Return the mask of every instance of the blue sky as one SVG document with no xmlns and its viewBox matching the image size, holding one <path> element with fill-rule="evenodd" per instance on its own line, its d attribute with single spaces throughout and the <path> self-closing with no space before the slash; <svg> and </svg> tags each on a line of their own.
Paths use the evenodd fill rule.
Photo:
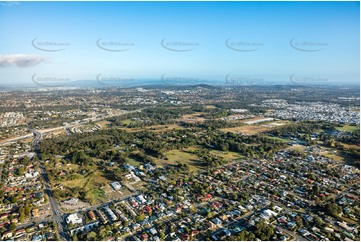
<svg viewBox="0 0 361 242">
<path fill-rule="evenodd" d="M 227 74 L 237 78 L 260 78 L 266 81 L 288 82 L 291 75 L 295 75 L 299 78 L 316 78 L 325 79 L 333 83 L 358 83 L 360 73 L 359 38 L 360 34 L 359 17 L 359 2 L 87 2 L 22 2 L 11 4 L 0 4 L 0 83 L 29 83 L 34 75 L 43 77 L 66 78 L 72 80 L 94 80 L 101 72 L 103 76 L 142 79 L 158 79 L 165 74 L 170 77 L 180 77 L 223 81 Z M 107 51 L 101 48 L 125 51 Z M 108 46 L 112 43 L 119 46 Z"/>
</svg>

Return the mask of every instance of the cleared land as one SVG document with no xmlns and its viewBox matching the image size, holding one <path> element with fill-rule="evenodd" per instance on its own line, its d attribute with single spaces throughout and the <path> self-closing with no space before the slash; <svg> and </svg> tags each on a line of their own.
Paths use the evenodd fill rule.
<svg viewBox="0 0 361 242">
<path fill-rule="evenodd" d="M 103 120 L 101 121 L 94 122 L 97 124 L 95 125 L 98 125 L 101 129 L 105 128 L 108 128 L 111 123 L 109 121 Z"/>
<path fill-rule="evenodd" d="M 344 155 L 340 152 L 338 151 L 334 152 L 330 151 L 326 151 L 324 152 L 320 152 L 320 154 L 328 158 L 332 159 L 336 161 L 345 163 L 346 164 L 352 165 L 355 161 L 355 160 L 349 157 Z"/>
<path fill-rule="evenodd" d="M 120 198 L 122 196 L 130 194 L 130 191 L 125 188 L 120 191 L 116 191 L 110 187 L 110 182 L 116 181 L 116 179 L 112 177 L 111 173 L 106 171 L 101 170 L 95 166 L 89 166 L 85 168 L 91 173 L 86 175 L 80 175 L 79 173 L 79 178 L 72 180 L 67 180 L 59 182 L 62 185 L 70 189 L 76 187 L 80 187 L 85 189 L 86 193 L 85 197 L 88 202 L 92 205 L 103 203 L 112 199 Z M 74 170 L 79 171 L 77 170 L 82 168 L 74 164 L 68 166 L 63 170 Z"/>
<path fill-rule="evenodd" d="M 220 129 L 225 132 L 240 133 L 247 135 L 252 135 L 256 134 L 274 129 L 276 127 L 285 125 L 289 123 L 290 122 L 284 121 L 276 121 L 272 122 L 265 122 L 262 124 L 243 125 L 241 126 L 229 128 L 226 128 Z"/>
<path fill-rule="evenodd" d="M 189 123 L 201 123 L 205 121 L 205 119 L 201 117 L 198 117 L 203 114 L 205 113 L 202 112 L 197 113 L 184 115 L 181 118 L 177 119 L 177 121 Z"/>
<path fill-rule="evenodd" d="M 268 138 L 280 141 L 287 142 L 285 143 L 290 142 L 293 140 L 282 138 L 271 136 L 265 136 Z"/>
<path fill-rule="evenodd" d="M 197 155 L 193 154 L 187 150 L 172 150 L 165 153 L 165 154 L 168 159 L 169 160 L 157 159 L 156 162 L 157 166 L 163 167 L 166 166 L 176 166 L 178 161 L 182 164 L 186 164 L 189 166 L 190 172 L 201 170 L 205 169 L 205 164 L 201 161 Z"/>
<path fill-rule="evenodd" d="M 360 127 L 359 126 L 355 126 L 345 125 L 342 127 L 337 127 L 336 129 L 340 131 L 349 132 L 353 132 L 357 130 L 359 130 Z"/>
<path fill-rule="evenodd" d="M 185 128 L 177 124 L 168 124 L 166 125 L 160 125 L 148 126 L 141 128 L 120 128 L 118 129 L 124 130 L 128 132 L 137 132 L 147 130 L 157 132 L 166 131 L 164 130 L 179 129 L 183 129 Z"/>
<path fill-rule="evenodd" d="M 227 151 L 226 152 L 222 151 L 215 150 L 211 150 L 210 153 L 214 155 L 216 155 L 222 158 L 226 161 L 228 161 L 230 162 L 236 159 L 244 158 L 245 157 L 240 154 L 235 152 Z"/>
</svg>

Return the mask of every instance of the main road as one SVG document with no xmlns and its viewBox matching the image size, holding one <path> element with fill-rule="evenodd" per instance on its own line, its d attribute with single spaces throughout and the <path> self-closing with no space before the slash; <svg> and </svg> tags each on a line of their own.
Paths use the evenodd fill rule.
<svg viewBox="0 0 361 242">
<path fill-rule="evenodd" d="M 67 241 L 72 241 L 66 225 L 65 219 L 68 214 L 64 213 L 61 209 L 59 205 L 54 197 L 51 187 L 49 178 L 45 168 L 42 163 L 39 167 L 41 171 L 41 175 L 43 179 L 44 193 L 48 196 L 51 209 L 51 217 L 47 219 L 39 220 L 40 221 L 47 221 L 51 220 L 55 223 L 58 228 L 58 234 L 60 239 Z M 39 131 L 31 128 L 28 122 L 28 128 L 31 133 L 35 136 L 32 142 L 35 154 L 39 156 L 38 149 L 38 145 L 40 141 L 43 137 L 43 133 L 46 133 L 61 129 L 67 129 L 73 126 L 78 126 L 84 124 L 86 120 L 82 120 L 78 125 L 64 126 L 52 128 L 47 130 Z M 77 212 L 90 210 L 116 202 L 138 194 L 138 191 L 127 196 L 121 198 L 117 200 L 112 200 L 108 202 L 95 206 L 80 210 Z M 92 118 L 91 121 L 97 121 L 114 116 L 119 116 L 117 115 L 109 115 L 104 117 L 98 118 Z M 25 138 L 31 137 L 31 135 L 26 135 L 28 136 L 14 138 L 10 141 L 17 141 Z M 124 114 L 141 111 L 139 110 L 135 110 L 128 112 L 122 114 Z M 20 226 L 24 228 L 24 224 Z M 27 223 L 32 224 L 33 222 Z"/>
<path fill-rule="evenodd" d="M 48 175 L 44 166 L 41 164 L 39 167 L 41 171 L 41 175 L 43 179 L 44 191 L 44 193 L 48 196 L 49 202 L 51 209 L 51 216 L 50 220 L 52 220 L 58 228 L 58 234 L 60 239 L 63 240 L 70 241 L 71 239 L 70 235 L 68 234 L 66 225 L 65 220 L 65 215 L 61 210 L 57 202 L 54 197 L 53 193 L 51 189 L 50 182 Z M 29 130 L 34 134 L 35 138 L 33 139 L 32 144 L 34 148 L 34 152 L 38 155 L 39 155 L 38 150 L 38 145 L 39 143 L 42 138 L 42 133 L 36 130 L 32 129 Z"/>
</svg>

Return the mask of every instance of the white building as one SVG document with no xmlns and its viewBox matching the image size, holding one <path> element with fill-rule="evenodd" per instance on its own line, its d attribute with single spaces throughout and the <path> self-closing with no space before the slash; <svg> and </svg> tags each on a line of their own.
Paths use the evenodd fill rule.
<svg viewBox="0 0 361 242">
<path fill-rule="evenodd" d="M 82 218 L 78 217 L 78 214 L 74 213 L 75 214 L 70 214 L 66 219 L 66 221 L 69 225 L 71 223 L 74 224 L 81 224 L 82 222 Z"/>
<path fill-rule="evenodd" d="M 39 172 L 37 171 L 32 171 L 24 174 L 25 178 L 34 178 L 38 176 L 39 176 Z"/>
<path fill-rule="evenodd" d="M 139 195 L 138 197 L 137 195 L 137 200 L 142 203 L 145 203 L 146 201 L 146 199 L 142 196 L 144 195 Z"/>
<path fill-rule="evenodd" d="M 110 184 L 113 189 L 116 190 L 121 190 L 122 187 L 120 183 L 118 182 L 111 182 Z"/>
</svg>

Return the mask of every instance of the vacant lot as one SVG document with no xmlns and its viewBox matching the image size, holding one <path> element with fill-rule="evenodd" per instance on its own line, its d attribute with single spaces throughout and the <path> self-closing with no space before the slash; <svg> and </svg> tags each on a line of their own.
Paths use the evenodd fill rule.
<svg viewBox="0 0 361 242">
<path fill-rule="evenodd" d="M 355 144 L 348 144 L 340 142 L 339 143 L 345 147 L 347 149 L 360 149 L 360 146 Z"/>
<path fill-rule="evenodd" d="M 286 142 L 290 142 L 293 140 L 281 138 L 272 136 L 265 136 L 268 138 L 280 141 L 284 142 L 288 143 Z"/>
<path fill-rule="evenodd" d="M 173 166 L 177 165 L 177 161 L 178 161 L 182 164 L 188 164 L 191 172 L 201 170 L 205 168 L 205 166 L 202 161 L 201 161 L 197 155 L 193 154 L 187 150 L 172 150 L 165 153 L 165 154 L 168 159 L 169 160 L 158 159 L 156 162 L 157 166 L 163 167 L 166 166 Z"/>
<path fill-rule="evenodd" d="M 144 163 L 133 158 L 126 158 L 126 163 L 132 166 L 136 166 L 143 165 Z"/>
<path fill-rule="evenodd" d="M 241 126 L 230 128 L 228 128 L 220 129 L 225 132 L 240 133 L 247 135 L 252 135 L 271 130 L 277 127 L 285 125 L 290 122 L 286 121 L 274 121 L 272 122 L 265 122 L 261 124 L 253 124 L 247 125 L 245 124 Z M 259 120 L 259 117 L 258 119 L 255 120 Z"/>
<path fill-rule="evenodd" d="M 109 121 L 103 120 L 101 121 L 96 122 L 96 126 L 97 124 L 101 129 L 106 128 L 108 128 L 111 123 Z"/>
<path fill-rule="evenodd" d="M 102 170 L 96 166 L 89 166 L 85 168 L 88 172 L 84 175 L 79 174 L 79 178 L 72 180 L 66 180 L 59 183 L 62 185 L 70 189 L 77 187 L 84 188 L 86 193 L 85 197 L 88 202 L 92 205 L 103 203 L 112 199 L 120 198 L 122 196 L 130 194 L 130 192 L 125 188 L 120 191 L 116 191 L 110 187 L 110 182 L 117 180 L 113 176 L 112 178 L 111 172 Z M 74 170 L 79 171 L 83 169 L 76 165 L 72 164 L 63 168 L 66 168 L 63 170 Z"/>
<path fill-rule="evenodd" d="M 257 134 L 261 132 L 265 132 L 266 131 L 271 130 L 271 128 L 258 125 L 244 125 L 242 126 L 230 128 L 228 128 L 220 129 L 225 132 L 239 133 L 247 135 L 252 135 Z"/>
<path fill-rule="evenodd" d="M 342 127 L 337 127 L 336 129 L 340 131 L 349 132 L 353 132 L 357 130 L 359 130 L 359 126 L 355 126 L 345 125 Z"/>
<path fill-rule="evenodd" d="M 121 123 L 126 125 L 131 124 L 136 124 L 136 121 L 130 119 L 126 119 L 126 120 L 121 121 Z"/>
<path fill-rule="evenodd" d="M 350 165 L 354 165 L 355 161 L 355 160 L 339 151 L 331 151 L 332 150 L 328 151 L 322 152 L 320 154 L 328 158 L 332 159 L 336 161 L 342 162 L 342 163 Z"/>
<path fill-rule="evenodd" d="M 199 112 L 197 113 L 184 115 L 180 118 L 176 120 L 180 122 L 191 123 L 201 123 L 205 121 L 205 119 L 199 116 L 205 113 L 201 112 Z"/>
<path fill-rule="evenodd" d="M 209 152 L 212 153 L 210 154 L 216 155 L 222 158 L 226 161 L 228 161 L 230 162 L 237 159 L 243 158 L 245 157 L 240 154 L 236 152 L 227 151 L 227 152 L 217 150 L 213 150 Z"/>
</svg>

